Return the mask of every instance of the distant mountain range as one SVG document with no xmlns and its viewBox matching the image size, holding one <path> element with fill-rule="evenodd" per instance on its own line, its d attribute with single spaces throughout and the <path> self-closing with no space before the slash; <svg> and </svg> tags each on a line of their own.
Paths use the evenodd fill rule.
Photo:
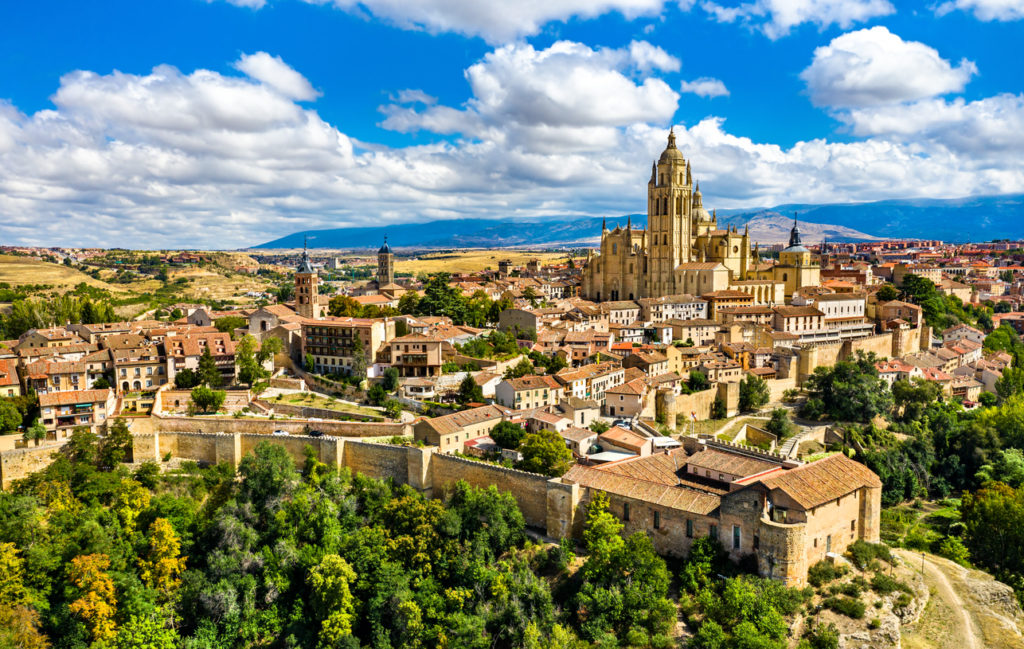
<svg viewBox="0 0 1024 649">
<path fill-rule="evenodd" d="M 879 238 L 911 238 L 938 239 L 954 242 L 1024 237 L 1024 194 L 949 200 L 896 200 L 854 204 L 794 204 L 742 210 L 718 210 L 720 226 L 749 226 L 752 239 L 764 244 L 788 241 L 794 211 L 798 215 L 802 234 L 806 243 L 818 243 L 824 238 L 834 242 L 867 240 Z M 311 248 L 348 249 L 373 248 L 380 246 L 386 234 L 391 246 L 426 248 L 516 247 L 549 247 L 594 245 L 600 239 L 600 218 L 559 216 L 497 219 L 462 219 L 373 227 L 345 228 L 299 232 L 252 247 L 256 249 L 299 249 L 307 237 Z M 635 214 L 606 218 L 608 227 L 625 226 L 628 218 L 636 228 L 646 227 L 646 215 Z"/>
</svg>

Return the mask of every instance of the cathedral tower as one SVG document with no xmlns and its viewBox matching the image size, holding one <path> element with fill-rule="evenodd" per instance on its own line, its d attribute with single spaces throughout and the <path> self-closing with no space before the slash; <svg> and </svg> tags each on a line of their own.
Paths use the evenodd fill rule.
<svg viewBox="0 0 1024 649">
<path fill-rule="evenodd" d="M 295 277 L 295 307 L 298 314 L 306 318 L 317 319 L 319 315 L 318 302 L 318 276 L 311 265 L 305 243 L 303 252 Z"/>
<path fill-rule="evenodd" d="M 394 256 L 387 242 L 387 236 L 385 235 L 383 246 L 378 251 L 378 261 L 377 276 L 378 288 L 394 282 Z"/>
<path fill-rule="evenodd" d="M 674 272 L 679 264 L 691 261 L 691 214 L 692 188 L 689 168 L 681 152 L 677 147 L 674 132 L 670 131 L 667 146 L 656 163 L 652 166 L 652 174 L 648 186 L 648 225 L 649 277 L 645 292 L 649 295 L 667 295 L 675 292 Z"/>
</svg>

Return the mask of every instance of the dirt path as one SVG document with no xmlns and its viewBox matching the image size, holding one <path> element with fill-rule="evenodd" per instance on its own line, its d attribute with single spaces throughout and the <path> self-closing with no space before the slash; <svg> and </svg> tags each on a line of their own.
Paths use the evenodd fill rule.
<svg viewBox="0 0 1024 649">
<path fill-rule="evenodd" d="M 1008 649 L 1024 647 L 1024 641 L 1015 626 L 1016 620 L 1011 621 L 1004 616 L 1000 618 L 998 612 L 977 600 L 971 591 L 987 580 L 991 584 L 991 578 L 966 569 L 946 559 L 926 554 L 923 561 L 925 583 L 933 594 L 919 621 L 903 630 L 903 646 L 907 649 Z M 897 549 L 896 553 L 916 572 L 922 569 L 922 557 L 920 553 Z"/>
<path fill-rule="evenodd" d="M 952 637 L 962 638 L 962 642 L 956 645 L 968 649 L 980 649 L 981 645 L 976 634 L 973 621 L 961 597 L 955 590 L 943 570 L 933 561 L 925 556 L 924 563 L 927 584 L 935 589 L 935 596 L 940 598 L 949 606 L 955 619 L 951 619 L 950 633 Z"/>
</svg>

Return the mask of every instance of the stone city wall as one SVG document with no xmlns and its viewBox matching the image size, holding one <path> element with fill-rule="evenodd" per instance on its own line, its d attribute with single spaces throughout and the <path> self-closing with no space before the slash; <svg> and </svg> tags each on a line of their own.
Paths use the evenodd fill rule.
<svg viewBox="0 0 1024 649">
<path fill-rule="evenodd" d="M 130 427 L 133 432 L 173 432 L 242 433 L 268 434 L 276 430 L 284 430 L 292 434 L 303 434 L 307 427 L 320 430 L 327 435 L 346 437 L 369 437 L 412 436 L 412 429 L 410 424 L 399 422 L 367 422 L 315 421 L 258 418 L 260 419 L 224 417 L 178 417 L 154 415 L 149 422 L 143 422 L 141 418 L 134 420 Z"/>
<path fill-rule="evenodd" d="M 15 480 L 24 478 L 32 473 L 48 466 L 52 461 L 52 455 L 62 447 L 64 443 L 50 443 L 37 447 L 33 446 L 25 448 L 9 450 L 0 452 L 0 487 L 6 491 Z"/>
<path fill-rule="evenodd" d="M 464 480 L 475 487 L 486 487 L 493 484 L 501 491 L 510 492 L 515 498 L 528 525 L 545 529 L 547 521 L 547 484 L 551 478 L 544 476 L 445 454 L 435 454 L 431 457 L 433 494 L 437 497 L 443 497 L 452 485 L 459 480 Z"/>
<path fill-rule="evenodd" d="M 794 376 L 789 378 L 779 378 L 766 380 L 770 393 L 769 402 L 782 402 L 785 391 L 796 388 L 796 380 Z"/>
</svg>

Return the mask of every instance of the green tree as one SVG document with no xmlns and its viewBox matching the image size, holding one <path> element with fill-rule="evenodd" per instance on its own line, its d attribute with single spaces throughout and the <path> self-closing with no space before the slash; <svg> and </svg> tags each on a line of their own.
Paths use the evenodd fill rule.
<svg viewBox="0 0 1024 649">
<path fill-rule="evenodd" d="M 202 383 L 212 387 L 219 387 L 223 381 L 221 373 L 211 352 L 209 346 L 205 346 L 199 361 L 198 373 Z"/>
<path fill-rule="evenodd" d="M 91 389 L 98 390 L 102 390 L 111 388 L 110 382 L 105 376 L 101 376 L 92 383 Z"/>
<path fill-rule="evenodd" d="M 1015 395 L 1024 392 L 1024 368 L 1014 367 L 1008 367 L 1002 370 L 1002 376 L 996 380 L 995 385 L 996 393 L 1000 399 L 1006 400 Z"/>
<path fill-rule="evenodd" d="M 941 400 L 942 396 L 941 387 L 937 383 L 917 378 L 910 381 L 901 379 L 894 382 L 891 390 L 895 412 L 899 414 L 899 420 L 907 422 L 919 421 L 929 405 Z"/>
<path fill-rule="evenodd" d="M 508 449 L 518 449 L 527 432 L 518 424 L 503 420 L 496 425 L 490 432 L 490 436 L 500 447 Z"/>
<path fill-rule="evenodd" d="M 420 299 L 418 292 L 410 291 L 405 293 L 399 298 L 398 309 L 402 314 L 411 315 L 418 313 L 418 306 Z M 397 332 L 397 322 L 396 324 L 396 334 Z"/>
<path fill-rule="evenodd" d="M 890 301 L 895 300 L 899 297 L 899 293 L 895 287 L 890 284 L 885 284 L 877 291 L 876 296 L 879 303 L 889 302 Z"/>
<path fill-rule="evenodd" d="M 416 313 L 420 315 L 447 316 L 457 325 L 465 324 L 468 305 L 468 301 L 458 288 L 450 285 L 450 275 L 446 273 L 438 273 L 427 282 L 423 296 L 416 305 Z"/>
<path fill-rule="evenodd" d="M 712 404 L 711 413 L 710 412 L 711 419 L 718 420 L 723 419 L 727 417 L 727 408 L 725 403 L 720 396 L 716 396 Z"/>
<path fill-rule="evenodd" d="M 120 417 L 108 424 L 108 429 L 100 447 L 99 458 L 101 465 L 110 468 L 116 468 L 120 463 L 124 462 L 131 452 L 132 448 L 132 436 L 125 420 Z"/>
<path fill-rule="evenodd" d="M 363 306 L 357 300 L 348 296 L 340 295 L 334 297 L 329 301 L 328 308 L 329 315 L 339 317 L 361 317 Z"/>
<path fill-rule="evenodd" d="M 311 353 L 307 352 L 304 357 L 304 370 L 309 373 L 314 373 L 316 368 L 315 359 Z"/>
<path fill-rule="evenodd" d="M 764 429 L 775 435 L 780 442 L 790 437 L 796 432 L 796 428 L 791 420 L 789 411 L 784 408 L 777 408 L 772 411 L 771 416 Z"/>
<path fill-rule="evenodd" d="M 367 393 L 367 398 L 370 403 L 375 406 L 381 406 L 389 396 L 382 384 L 378 383 L 374 383 L 369 389 Z"/>
<path fill-rule="evenodd" d="M 1024 490 L 1016 490 L 1002 483 L 991 483 L 974 493 L 964 492 L 961 504 L 961 516 L 966 529 L 965 538 L 966 544 L 975 562 L 994 570 L 997 577 L 1016 575 L 1018 580 L 1024 572 Z"/>
<path fill-rule="evenodd" d="M 181 639 L 175 629 L 167 627 L 159 609 L 151 614 L 131 615 L 126 623 L 118 627 L 112 645 L 113 649 L 175 649 L 182 646 Z"/>
<path fill-rule="evenodd" d="M 215 320 L 214 325 L 220 332 L 232 334 L 237 329 L 246 327 L 248 325 L 248 321 L 243 316 L 225 316 Z"/>
<path fill-rule="evenodd" d="M 710 388 L 710 384 L 705 374 L 696 370 L 691 370 L 689 374 L 688 386 L 691 391 L 702 391 Z"/>
<path fill-rule="evenodd" d="M 504 375 L 503 379 L 510 379 L 519 378 L 528 375 L 533 374 L 535 368 L 529 359 L 524 357 L 514 366 L 507 369 Z"/>
<path fill-rule="evenodd" d="M 480 403 L 484 402 L 484 397 L 482 387 L 477 384 L 472 374 L 467 373 L 460 384 L 457 399 L 459 403 L 464 405 L 471 402 Z"/>
<path fill-rule="evenodd" d="M 316 619 L 320 622 L 319 647 L 329 648 L 338 646 L 342 639 L 351 636 L 355 611 L 355 602 L 349 586 L 358 578 L 353 569 L 346 561 L 336 554 L 328 554 L 321 559 L 319 564 L 311 570 L 308 579 L 311 592 L 311 603 Z"/>
<path fill-rule="evenodd" d="M 22 414 L 14 403 L 6 400 L 0 400 L 0 433 L 7 434 L 16 431 L 18 427 L 23 423 Z"/>
<path fill-rule="evenodd" d="M 253 336 L 246 334 L 236 346 L 235 351 L 235 363 L 237 375 L 240 382 L 250 386 L 257 381 L 269 376 L 270 372 L 263 367 L 257 357 L 257 341 Z"/>
<path fill-rule="evenodd" d="M 388 367 L 383 374 L 381 384 L 387 393 L 393 393 L 398 389 L 400 376 L 398 368 L 393 367 Z"/>
<path fill-rule="evenodd" d="M 189 368 L 184 368 L 176 373 L 174 379 L 175 387 L 179 389 L 190 389 L 198 385 L 201 381 L 200 377 L 197 372 Z"/>
<path fill-rule="evenodd" d="M 350 368 L 350 375 L 360 380 L 367 378 L 366 377 L 367 360 L 365 351 L 361 336 L 353 336 L 351 353 L 352 357 L 352 362 Z"/>
<path fill-rule="evenodd" d="M 393 419 L 399 419 L 402 412 L 402 403 L 394 399 L 390 399 L 390 398 L 384 401 L 383 407 L 386 417 Z"/>
<path fill-rule="evenodd" d="M 191 401 L 200 412 L 208 413 L 217 411 L 223 405 L 226 395 L 225 391 L 221 390 L 214 390 L 204 384 L 191 389 Z"/>
<path fill-rule="evenodd" d="M 832 367 L 818 367 L 808 379 L 805 386 L 810 397 L 808 405 L 814 402 L 822 408 L 824 412 L 834 419 L 842 421 L 868 422 L 878 415 L 887 414 L 892 407 L 892 394 L 884 380 L 880 378 L 874 364 L 876 360 L 875 355 L 858 352 L 855 358 L 838 362 Z M 814 414 L 807 410 L 807 416 Z"/>
<path fill-rule="evenodd" d="M 755 410 L 768 403 L 770 396 L 770 390 L 765 380 L 753 375 L 747 375 L 739 384 L 739 409 L 745 411 Z"/>
<path fill-rule="evenodd" d="M 46 428 L 38 419 L 22 434 L 23 440 L 24 438 L 27 444 L 30 441 L 34 442 L 37 447 L 40 439 L 46 439 Z"/>
<path fill-rule="evenodd" d="M 563 475 L 569 468 L 573 460 L 572 453 L 558 433 L 545 429 L 535 433 L 526 433 L 518 449 L 524 458 L 516 464 L 519 469 L 554 477 Z"/>
</svg>

